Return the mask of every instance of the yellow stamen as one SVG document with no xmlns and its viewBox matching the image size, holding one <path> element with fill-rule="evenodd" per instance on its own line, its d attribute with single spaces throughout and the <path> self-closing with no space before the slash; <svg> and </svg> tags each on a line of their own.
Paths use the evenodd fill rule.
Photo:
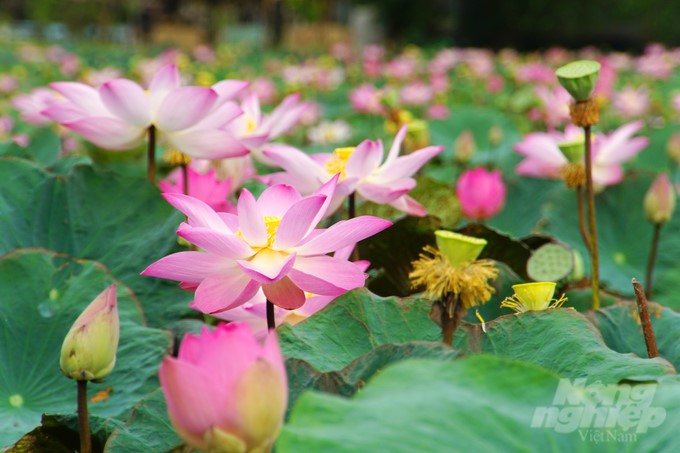
<svg viewBox="0 0 680 453">
<path fill-rule="evenodd" d="M 267 247 L 271 247 L 275 241 L 277 229 L 281 221 L 281 218 L 276 216 L 265 216 L 264 219 L 267 230 Z"/>
<path fill-rule="evenodd" d="M 482 327 L 483 332 L 485 333 L 487 332 L 486 328 L 485 321 L 476 308 L 475 312 L 475 316 L 480 320 Z"/>
<path fill-rule="evenodd" d="M 436 300 L 440 299 L 449 293 L 457 294 L 465 309 L 485 303 L 495 291 L 489 282 L 497 277 L 498 271 L 492 260 L 479 260 L 461 263 L 454 267 L 440 251 L 431 246 L 426 246 L 419 259 L 413 262 L 413 271 L 410 272 L 409 277 L 414 287 L 421 286 L 425 287 L 424 293 L 426 297 Z"/>
<path fill-rule="evenodd" d="M 574 188 L 578 186 L 584 186 L 586 182 L 586 178 L 585 169 L 584 165 L 580 163 L 569 163 L 561 168 L 560 172 L 563 179 L 568 188 Z"/>
<path fill-rule="evenodd" d="M 254 132 L 257 129 L 258 125 L 256 121 L 252 116 L 246 115 L 246 128 L 245 132 L 246 134 L 250 134 Z"/>
<path fill-rule="evenodd" d="M 334 175 L 340 173 L 340 181 L 346 177 L 346 165 L 350 157 L 356 148 L 354 147 L 342 147 L 334 150 L 331 157 L 326 161 L 325 166 L 326 171 L 330 174 Z"/>
<path fill-rule="evenodd" d="M 167 162 L 172 166 L 187 165 L 191 162 L 191 157 L 185 154 L 174 148 L 173 148 L 166 151 L 163 156 L 163 159 Z"/>
</svg>

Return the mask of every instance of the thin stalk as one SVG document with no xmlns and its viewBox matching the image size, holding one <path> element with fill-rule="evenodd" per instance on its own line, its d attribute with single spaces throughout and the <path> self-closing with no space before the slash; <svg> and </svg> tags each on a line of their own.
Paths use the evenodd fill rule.
<svg viewBox="0 0 680 453">
<path fill-rule="evenodd" d="M 77 403 L 78 421 L 80 441 L 80 453 L 91 453 L 92 449 L 90 428 L 88 411 L 87 390 L 87 380 L 77 380 Z"/>
<path fill-rule="evenodd" d="M 190 194 L 189 193 L 189 184 L 188 165 L 185 163 L 180 164 L 184 183 L 183 184 L 183 193 L 186 195 Z"/>
<path fill-rule="evenodd" d="M 454 334 L 460 323 L 463 317 L 464 312 L 464 308 L 458 297 L 453 293 L 449 293 L 446 298 L 442 308 L 441 316 L 442 342 L 452 347 Z"/>
<path fill-rule="evenodd" d="M 156 133 L 154 124 L 148 127 L 148 137 L 147 160 L 147 177 L 151 184 L 155 186 L 155 173 L 156 175 L 155 163 Z"/>
<path fill-rule="evenodd" d="M 591 131 L 591 126 L 584 126 L 585 140 L 585 160 L 586 182 L 586 190 L 589 224 L 590 251 L 592 268 L 591 282 L 593 295 L 593 303 L 592 307 L 595 311 L 600 308 L 599 286 L 599 258 L 597 232 L 596 217 L 594 195 L 592 173 Z"/>
<path fill-rule="evenodd" d="M 660 230 L 662 225 L 659 223 L 655 223 L 654 228 L 651 248 L 650 251 L 647 266 L 645 284 L 645 294 L 648 300 L 652 298 L 653 290 L 652 285 L 653 269 L 655 264 L 658 248 L 660 234 Z"/>
<path fill-rule="evenodd" d="M 576 188 L 578 219 L 579 228 L 582 238 L 587 249 L 590 254 L 591 248 L 587 230 L 584 210 L 583 195 L 583 185 L 577 185 Z"/>
<path fill-rule="evenodd" d="M 274 304 L 267 299 L 266 302 L 266 310 L 267 324 L 268 330 L 275 330 L 276 327 L 274 309 Z"/>
<path fill-rule="evenodd" d="M 658 350 L 653 329 L 646 299 L 641 285 L 634 277 L 632 281 L 637 303 L 639 315 L 642 327 L 649 358 L 654 358 L 659 356 Z"/>
</svg>

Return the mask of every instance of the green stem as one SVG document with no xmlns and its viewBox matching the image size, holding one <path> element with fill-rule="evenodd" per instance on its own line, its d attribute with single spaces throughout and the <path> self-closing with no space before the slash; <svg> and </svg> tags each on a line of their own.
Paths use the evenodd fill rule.
<svg viewBox="0 0 680 453">
<path fill-rule="evenodd" d="M 597 311 L 600 307 L 599 286 L 599 260 L 596 217 L 592 172 L 591 132 L 591 126 L 584 126 L 585 140 L 585 160 L 586 182 L 586 192 L 589 222 L 590 251 L 592 268 L 592 274 L 591 279 L 593 303 L 592 308 Z"/>
<path fill-rule="evenodd" d="M 591 249 L 590 242 L 587 231 L 584 211 L 583 194 L 583 185 L 577 185 L 576 188 L 577 203 L 578 215 L 578 220 L 579 228 L 582 238 L 587 249 L 589 253 Z"/>
<path fill-rule="evenodd" d="M 155 126 L 151 125 L 148 129 L 148 137 L 147 160 L 147 177 L 151 184 L 155 186 L 155 175 L 156 171 L 155 166 L 155 158 L 156 136 Z"/>
<path fill-rule="evenodd" d="M 266 310 L 267 324 L 268 330 L 275 330 L 276 326 L 275 320 L 274 305 L 274 304 L 267 299 L 266 302 Z"/>
<path fill-rule="evenodd" d="M 648 260 L 646 273 L 645 286 L 645 294 L 647 299 L 651 299 L 653 292 L 652 285 L 653 269 L 655 264 L 658 248 L 660 234 L 661 224 L 657 223 L 653 225 L 654 227 L 652 243 Z"/>
<path fill-rule="evenodd" d="M 188 165 L 185 163 L 181 163 L 181 168 L 183 179 L 184 184 L 183 185 L 183 193 L 186 195 L 190 194 L 189 193 L 189 184 Z"/>
<path fill-rule="evenodd" d="M 80 453 L 91 453 L 92 449 L 90 428 L 87 401 L 87 380 L 77 380 L 77 403 L 78 421 L 80 440 Z"/>
</svg>

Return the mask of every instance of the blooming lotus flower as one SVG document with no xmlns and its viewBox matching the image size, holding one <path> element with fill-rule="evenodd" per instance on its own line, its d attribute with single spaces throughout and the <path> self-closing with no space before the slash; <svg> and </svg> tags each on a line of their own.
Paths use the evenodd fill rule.
<svg viewBox="0 0 680 453">
<path fill-rule="evenodd" d="M 275 333 L 269 334 L 263 345 L 259 344 L 246 324 L 219 324 L 212 333 L 205 327 L 199 335 L 187 334 L 181 344 L 177 358 L 166 356 L 159 368 L 159 377 L 171 421 L 179 436 L 192 447 L 204 451 L 216 451 L 230 453 L 259 452 L 266 453 L 270 450 L 282 425 L 288 399 L 286 371 Z"/>
<path fill-rule="evenodd" d="M 621 116 L 625 118 L 638 118 L 643 116 L 648 112 L 650 105 L 649 92 L 644 86 L 637 89 L 630 86 L 625 86 L 622 90 L 613 94 L 612 105 L 615 111 Z"/>
<path fill-rule="evenodd" d="M 116 354 L 119 338 L 119 320 L 116 293 L 116 284 L 108 287 L 91 302 L 76 320 L 66 336 L 62 345 L 60 360 L 60 369 L 67 377 L 78 380 L 91 380 L 102 379 L 111 373 L 116 361 Z"/>
<path fill-rule="evenodd" d="M 19 95 L 14 97 L 11 102 L 12 106 L 19 111 L 21 120 L 27 123 L 37 125 L 45 125 L 51 123 L 52 119 L 43 113 L 44 110 L 53 105 L 65 102 L 65 99 L 62 98 L 53 91 L 47 88 L 36 88 L 27 94 Z"/>
<path fill-rule="evenodd" d="M 370 83 L 365 83 L 353 89 L 349 93 L 349 98 L 351 106 L 359 113 L 381 114 L 385 113 L 385 108 L 382 102 L 383 92 Z"/>
<path fill-rule="evenodd" d="M 50 86 L 64 96 L 68 102 L 50 106 L 42 113 L 101 147 L 113 150 L 129 149 L 141 143 L 147 135 L 150 127 L 154 125 L 158 137 L 169 146 L 195 158 L 207 158 L 214 159 L 247 154 L 245 147 L 228 132 L 221 129 L 242 114 L 241 109 L 234 103 L 227 101 L 247 86 L 245 82 L 228 80 L 220 82 L 212 87 L 180 87 L 180 74 L 175 65 L 167 65 L 151 81 L 148 92 L 132 80 L 116 79 L 104 83 L 98 90 L 84 84 L 73 82 L 54 82 Z"/>
<path fill-rule="evenodd" d="M 463 215 L 467 218 L 477 221 L 482 221 L 490 218 L 497 214 L 504 206 L 506 195 L 506 187 L 502 180 L 502 176 L 499 170 L 488 171 L 484 168 L 480 167 L 475 169 L 466 170 L 458 179 L 456 186 L 456 193 L 462 208 Z"/>
<path fill-rule="evenodd" d="M 307 137 L 311 143 L 315 144 L 324 145 L 334 144 L 346 142 L 352 136 L 352 130 L 349 124 L 342 120 L 337 120 L 335 121 L 322 121 L 317 126 L 313 127 L 308 130 Z"/>
<path fill-rule="evenodd" d="M 644 126 L 640 120 L 623 125 L 609 135 L 594 135 L 592 145 L 593 183 L 601 187 L 619 183 L 623 177 L 622 163 L 632 158 L 648 145 L 649 139 L 645 137 L 631 137 Z M 559 145 L 568 142 L 572 142 L 581 138 L 581 130 L 575 126 L 569 124 L 563 133 L 558 132 L 540 133 L 530 133 L 519 143 L 515 146 L 515 150 L 526 157 L 516 168 L 517 174 L 535 177 L 556 179 L 561 177 L 561 173 L 570 162 L 560 149 Z M 582 162 L 582 156 L 578 162 Z"/>
<path fill-rule="evenodd" d="M 308 106 L 306 103 L 299 102 L 300 94 L 292 94 L 287 97 L 269 115 L 264 115 L 261 111 L 258 96 L 254 93 L 248 93 L 241 104 L 243 115 L 230 122 L 226 127 L 229 132 L 240 139 L 248 148 L 255 159 L 262 161 L 266 164 L 272 165 L 262 156 L 261 150 L 265 143 L 280 136 L 290 130 L 301 118 Z"/>
<path fill-rule="evenodd" d="M 545 123 L 547 128 L 551 130 L 558 126 L 565 124 L 570 119 L 569 106 L 572 97 L 569 94 L 563 87 L 559 86 L 554 89 L 551 89 L 545 86 L 538 86 L 534 91 L 536 95 L 542 102 L 541 116 Z"/>
<path fill-rule="evenodd" d="M 167 201 L 187 216 L 188 221 L 179 227 L 177 234 L 206 252 L 190 251 L 176 253 L 163 258 L 147 268 L 141 274 L 180 281 L 184 289 L 195 289 L 194 307 L 206 313 L 214 313 L 234 308 L 252 299 L 260 288 L 273 304 L 286 309 L 297 309 L 305 303 L 305 292 L 327 296 L 337 296 L 363 285 L 366 275 L 356 266 L 349 261 L 325 255 L 380 232 L 392 224 L 388 221 L 374 217 L 364 216 L 340 222 L 324 230 L 314 229 L 328 209 L 337 181 L 336 176 L 308 197 L 303 197 L 291 186 L 278 184 L 266 189 L 257 201 L 246 188 L 242 191 L 237 204 L 237 214 L 217 213 L 202 201 L 180 194 L 163 194 Z"/>
<path fill-rule="evenodd" d="M 255 297 L 241 306 L 213 315 L 219 319 L 234 322 L 242 322 L 248 324 L 257 338 L 264 338 L 268 331 L 266 308 L 266 298 L 263 292 L 259 291 Z M 294 310 L 287 310 L 274 306 L 275 325 L 287 324 L 294 325 L 306 319 L 324 308 L 334 300 L 336 296 L 327 296 L 305 293 L 306 300 L 303 306 Z M 345 259 L 349 258 L 355 246 L 352 245 L 339 250 L 334 254 L 334 258 Z M 363 260 L 352 262 L 363 272 L 368 268 L 370 262 Z"/>
<path fill-rule="evenodd" d="M 441 146 L 429 146 L 400 157 L 399 152 L 408 128 L 402 125 L 386 157 L 381 140 L 375 141 L 365 140 L 355 148 L 340 148 L 331 153 L 322 153 L 311 156 L 297 149 L 283 145 L 266 149 L 263 154 L 285 171 L 271 174 L 264 179 L 270 183 L 284 183 L 293 185 L 302 193 L 309 193 L 315 190 L 322 184 L 339 175 L 339 184 L 327 213 L 334 213 L 350 193 L 355 192 L 362 198 L 376 203 L 387 204 L 411 215 L 420 216 L 426 215 L 425 208 L 406 194 L 415 187 L 417 181 L 411 176 L 430 160 L 445 148 Z"/>
<path fill-rule="evenodd" d="M 415 81 L 404 86 L 399 92 L 399 99 L 404 105 L 415 106 L 425 105 L 432 101 L 435 93 L 431 87 L 420 81 Z"/>
<path fill-rule="evenodd" d="M 217 212 L 235 212 L 235 207 L 227 200 L 231 192 L 231 182 L 229 179 L 225 180 L 221 180 L 217 178 L 215 169 L 210 169 L 205 173 L 201 173 L 193 168 L 193 165 L 187 166 L 188 182 L 188 195 L 198 199 L 204 202 Z M 185 193 L 185 187 L 184 174 L 181 168 L 176 168 L 164 179 L 159 182 L 159 187 L 163 193 Z"/>
</svg>

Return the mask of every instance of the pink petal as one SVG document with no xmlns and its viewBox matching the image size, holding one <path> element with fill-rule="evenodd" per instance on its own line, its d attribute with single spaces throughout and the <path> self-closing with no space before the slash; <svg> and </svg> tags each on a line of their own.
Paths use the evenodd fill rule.
<svg viewBox="0 0 680 453">
<path fill-rule="evenodd" d="M 562 165 L 550 162 L 546 162 L 542 160 L 537 160 L 533 158 L 526 158 L 516 166 L 515 170 L 517 174 L 533 177 L 546 178 L 555 178 L 559 177 L 560 171 Z"/>
<path fill-rule="evenodd" d="M 46 116 L 56 122 L 61 124 L 73 122 L 90 117 L 85 112 L 73 104 L 69 103 L 61 103 L 57 104 L 54 104 L 41 111 L 40 114 Z"/>
<path fill-rule="evenodd" d="M 149 127 L 151 120 L 150 107 L 147 95 L 142 88 L 134 82 L 124 79 L 117 79 L 106 82 L 100 87 L 99 92 L 102 101 L 108 110 L 118 117 L 131 124 L 141 128 Z"/>
<path fill-rule="evenodd" d="M 561 167 L 569 162 L 559 149 L 554 138 L 547 134 L 539 133 L 534 133 L 526 136 L 523 141 L 515 145 L 515 150 L 521 154 L 532 159 L 554 167 Z"/>
<path fill-rule="evenodd" d="M 385 163 L 374 175 L 374 179 L 378 182 L 393 182 L 405 177 L 410 177 L 415 173 L 430 160 L 444 150 L 444 146 L 429 146 L 405 156 L 402 156 L 394 160 L 389 163 Z"/>
<path fill-rule="evenodd" d="M 257 201 L 258 208 L 264 216 L 274 216 L 282 218 L 289 209 L 296 203 L 300 201 L 302 197 L 296 189 L 290 185 L 276 184 L 266 189 L 260 196 Z"/>
<path fill-rule="evenodd" d="M 181 82 L 179 72 L 177 66 L 174 64 L 169 64 L 165 66 L 154 76 L 149 85 L 149 96 L 151 111 L 157 111 L 161 103 L 170 91 L 180 87 Z"/>
<path fill-rule="evenodd" d="M 188 128 L 194 125 L 204 116 L 209 113 L 219 96 L 212 89 L 203 87 L 180 87 L 170 92 L 163 100 L 155 113 L 155 124 L 160 130 L 172 132 Z"/>
<path fill-rule="evenodd" d="M 603 186 L 612 185 L 619 183 L 623 178 L 624 174 L 623 169 L 618 165 L 593 165 L 593 183 L 597 185 Z"/>
<path fill-rule="evenodd" d="M 254 197 L 247 189 L 243 189 L 237 203 L 237 212 L 241 234 L 248 244 L 254 247 L 266 247 L 268 240 L 267 228 L 264 221 L 264 217 L 260 210 Z"/>
<path fill-rule="evenodd" d="M 291 310 L 301 307 L 305 302 L 306 298 L 303 290 L 298 287 L 289 277 L 284 277 L 284 278 L 275 283 L 261 286 L 265 295 L 269 301 L 279 307 Z"/>
<path fill-rule="evenodd" d="M 107 117 L 90 117 L 62 124 L 96 145 L 106 149 L 115 150 L 124 150 L 132 148 L 141 143 L 147 133 L 146 129 L 133 126 L 121 120 Z"/>
<path fill-rule="evenodd" d="M 258 291 L 260 284 L 247 276 L 237 266 L 227 271 L 207 277 L 200 283 L 195 292 L 194 305 L 198 310 L 208 314 L 221 311 L 228 310 L 243 304 L 252 298 Z"/>
<path fill-rule="evenodd" d="M 191 363 L 178 360 L 168 355 L 163 361 L 159 369 L 159 377 L 167 405 L 171 421 L 180 434 L 191 440 L 193 447 L 206 448 L 202 435 L 213 426 L 221 426 L 222 422 L 230 417 L 236 418 L 233 401 L 228 389 L 224 387 L 210 375 Z"/>
<path fill-rule="evenodd" d="M 400 147 L 406 135 L 408 127 L 405 123 L 400 129 L 397 134 L 391 146 L 387 156 L 383 164 L 386 165 L 397 159 L 398 155 L 399 155 Z"/>
<path fill-rule="evenodd" d="M 391 226 L 391 222 L 380 218 L 369 216 L 362 216 L 336 223 L 297 249 L 298 255 L 320 255 L 332 252 L 356 243 L 381 231 Z M 295 268 L 299 268 L 296 264 Z"/>
<path fill-rule="evenodd" d="M 111 116 L 109 112 L 101 101 L 98 91 L 92 87 L 81 83 L 73 82 L 54 82 L 49 86 L 58 92 L 83 111 L 89 116 Z"/>
<path fill-rule="evenodd" d="M 175 193 L 165 193 L 161 195 L 174 207 L 183 213 L 187 216 L 192 227 L 205 227 L 220 232 L 229 234 L 234 233 L 225 224 L 217 213 L 205 203 L 200 200 L 183 194 Z"/>
<path fill-rule="evenodd" d="M 416 181 L 412 178 L 407 178 L 387 184 L 374 184 L 365 182 L 358 185 L 357 192 L 364 198 L 379 204 L 383 204 L 391 202 L 412 190 L 416 185 Z"/>
<path fill-rule="evenodd" d="M 317 225 L 326 215 L 330 207 L 338 187 L 339 174 L 338 173 L 311 194 L 313 195 L 322 195 L 326 197 L 325 201 L 312 221 L 312 225 Z M 339 196 L 344 196 L 345 192 L 340 192 Z M 345 183 L 349 181 L 349 177 L 342 182 Z"/>
<path fill-rule="evenodd" d="M 427 212 L 423 206 L 411 197 L 407 195 L 403 195 L 403 196 L 389 203 L 389 205 L 395 208 L 412 216 L 419 217 L 423 217 L 427 215 Z"/>
<path fill-rule="evenodd" d="M 248 258 L 256 253 L 240 238 L 232 234 L 227 234 L 202 227 L 190 227 L 178 230 L 177 234 L 193 244 L 207 251 L 208 253 L 218 255 L 225 258 L 236 259 L 241 259 Z"/>
<path fill-rule="evenodd" d="M 208 276 L 217 274 L 234 265 L 221 256 L 195 251 L 184 251 L 175 253 L 164 257 L 147 267 L 140 275 L 162 278 L 184 282 L 195 283 L 199 283 Z"/>
<path fill-rule="evenodd" d="M 227 101 L 233 99 L 251 84 L 249 82 L 238 80 L 224 80 L 219 82 L 211 87 L 219 96 L 221 100 Z"/>
<path fill-rule="evenodd" d="M 265 157 L 284 170 L 288 174 L 287 179 L 294 182 L 292 185 L 299 191 L 304 194 L 310 193 L 319 187 L 319 184 L 327 179 L 328 175 L 323 167 L 316 162 L 307 154 L 295 148 L 285 145 L 272 145 L 266 148 L 262 153 Z"/>
<path fill-rule="evenodd" d="M 318 223 L 317 215 L 326 200 L 326 196 L 320 195 L 307 197 L 295 203 L 283 216 L 277 229 L 276 237 L 273 246 L 275 249 L 284 250 L 297 245 L 316 226 L 315 219 Z"/>
<path fill-rule="evenodd" d="M 359 267 L 348 261 L 328 256 L 317 256 L 313 257 L 300 257 L 296 260 L 294 268 L 288 274 L 295 284 L 305 291 L 321 295 L 338 295 L 355 288 L 363 286 L 366 276 Z"/>
<path fill-rule="evenodd" d="M 243 113 L 242 109 L 234 102 L 226 102 L 213 110 L 197 122 L 194 127 L 198 129 L 219 129 L 225 126 Z"/>
<path fill-rule="evenodd" d="M 245 274 L 262 284 L 274 283 L 282 278 L 288 273 L 295 263 L 296 253 L 290 254 L 275 251 L 267 248 L 263 248 L 254 257 L 249 260 L 238 260 L 237 262 Z"/>
<path fill-rule="evenodd" d="M 228 131 L 211 129 L 206 130 L 193 128 L 190 130 L 186 130 L 164 134 L 169 144 L 174 147 L 193 158 L 216 160 L 231 157 L 243 156 L 248 154 L 248 150 L 232 135 Z"/>
<path fill-rule="evenodd" d="M 383 152 L 382 143 L 365 139 L 361 144 L 359 144 L 348 160 L 346 166 L 346 173 L 349 175 L 360 178 L 366 178 L 376 169 L 377 169 L 383 156 Z"/>
</svg>

